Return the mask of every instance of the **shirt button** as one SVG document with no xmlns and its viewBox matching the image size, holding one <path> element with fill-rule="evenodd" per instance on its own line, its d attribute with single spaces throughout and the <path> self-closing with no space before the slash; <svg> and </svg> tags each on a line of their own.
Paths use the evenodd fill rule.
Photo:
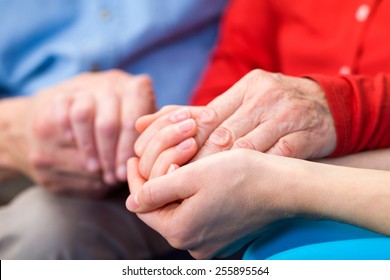
<svg viewBox="0 0 390 280">
<path fill-rule="evenodd" d="M 342 66 L 339 70 L 339 74 L 343 75 L 347 75 L 351 74 L 351 68 L 348 66 Z"/>
<path fill-rule="evenodd" d="M 370 7 L 366 4 L 362 4 L 361 7 L 360 5 L 356 11 L 355 17 L 358 22 L 363 22 L 368 18 L 370 11 Z"/>
</svg>

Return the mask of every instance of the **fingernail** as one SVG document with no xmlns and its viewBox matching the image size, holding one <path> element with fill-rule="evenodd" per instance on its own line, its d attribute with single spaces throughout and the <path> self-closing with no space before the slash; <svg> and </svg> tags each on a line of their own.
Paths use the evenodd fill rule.
<svg viewBox="0 0 390 280">
<path fill-rule="evenodd" d="M 190 139 L 187 139 L 180 143 L 177 147 L 179 150 L 183 151 L 188 149 L 192 147 L 194 143 L 195 140 L 192 138 L 188 138 Z"/>
<path fill-rule="evenodd" d="M 90 172 L 94 172 L 98 171 L 100 167 L 99 164 L 98 160 L 95 158 L 89 158 L 87 161 L 87 170 Z"/>
<path fill-rule="evenodd" d="M 127 169 L 125 165 L 121 165 L 119 166 L 118 167 L 116 171 L 117 175 L 117 176 L 119 179 L 123 181 L 126 180 L 127 174 Z"/>
<path fill-rule="evenodd" d="M 107 172 L 109 173 L 105 173 L 104 177 L 104 181 L 108 184 L 110 185 L 114 185 L 116 182 L 116 180 L 114 174 L 111 172 Z"/>
<path fill-rule="evenodd" d="M 187 108 L 183 108 L 183 109 L 178 110 L 171 114 L 170 119 L 171 121 L 175 122 L 179 122 L 189 118 L 190 116 L 189 110 Z"/>
<path fill-rule="evenodd" d="M 139 206 L 139 192 L 136 192 L 133 199 L 134 203 L 134 208 L 138 208 Z"/>
<path fill-rule="evenodd" d="M 178 131 L 182 133 L 186 133 L 194 129 L 195 125 L 195 121 L 193 119 L 189 119 L 180 123 L 177 127 Z"/>
<path fill-rule="evenodd" d="M 171 173 L 176 170 L 176 165 L 175 164 L 171 164 L 169 167 L 168 172 L 167 170 L 167 174 Z"/>
</svg>

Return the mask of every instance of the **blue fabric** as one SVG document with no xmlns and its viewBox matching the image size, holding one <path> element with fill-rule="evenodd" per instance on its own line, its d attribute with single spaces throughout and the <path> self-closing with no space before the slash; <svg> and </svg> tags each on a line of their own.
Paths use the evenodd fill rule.
<svg viewBox="0 0 390 280">
<path fill-rule="evenodd" d="M 351 225 L 333 221 L 316 221 L 300 219 L 292 219 L 276 226 L 273 231 L 253 242 L 248 248 L 244 254 L 243 259 L 267 259 L 284 251 L 291 250 L 288 256 L 292 258 L 293 249 L 304 246 L 327 242 L 369 239 L 374 239 L 378 238 L 388 240 L 383 235 Z M 327 253 L 323 251 L 323 254 L 319 254 L 317 259 L 321 259 Z M 315 250 L 309 255 L 315 258 Z M 334 248 L 334 246 L 340 243 L 336 243 L 328 248 Z M 325 245 L 320 248 L 327 248 Z M 343 255 L 339 255 L 341 260 Z M 343 247 L 348 248 L 347 244 Z M 337 255 L 333 256 L 337 259 Z M 300 253 L 301 257 L 304 254 Z M 296 256 L 299 260 L 299 255 Z M 281 254 L 280 257 L 285 256 Z M 312 248 L 318 248 L 321 246 Z"/>
<path fill-rule="evenodd" d="M 79 0 L 75 1 L 61 0 L 0 0 L 0 16 L 1 20 L 0 37 L 0 98 L 33 94 L 45 87 L 54 85 L 79 73 L 92 70 L 103 70 L 118 68 L 134 74 L 147 73 L 153 78 L 156 91 L 158 106 L 169 104 L 186 104 L 189 95 L 197 81 L 215 41 L 217 30 L 217 22 L 227 0 L 188 0 L 184 1 L 170 0 L 161 1 L 157 0 Z"/>
<path fill-rule="evenodd" d="M 390 238 L 369 238 L 365 239 L 354 239 L 348 240 L 327 242 L 303 246 L 278 253 L 268 258 L 270 260 L 390 260 Z"/>
</svg>

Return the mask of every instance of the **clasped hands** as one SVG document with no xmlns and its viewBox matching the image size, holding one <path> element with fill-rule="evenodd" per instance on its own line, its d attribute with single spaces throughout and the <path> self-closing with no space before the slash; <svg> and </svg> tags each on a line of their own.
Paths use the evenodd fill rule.
<svg viewBox="0 0 390 280">
<path fill-rule="evenodd" d="M 128 209 L 134 212 L 147 224 L 164 236 L 173 247 L 188 250 L 196 258 L 208 258 L 231 254 L 266 230 L 273 222 L 297 215 L 293 199 L 287 195 L 289 187 L 298 183 L 288 174 L 298 174 L 304 161 L 286 158 L 291 157 L 304 159 L 324 157 L 332 153 L 336 145 L 336 133 L 329 107 L 321 87 L 310 79 L 290 77 L 255 69 L 205 107 L 168 106 L 153 114 L 141 117 L 136 123 L 136 129 L 141 134 L 135 144 L 136 156 L 128 160 L 128 180 L 131 194 L 126 203 Z"/>
<path fill-rule="evenodd" d="M 31 97 L 15 99 L 19 109 L 14 111 L 15 123 L 10 126 L 13 130 L 11 134 L 12 139 L 8 140 L 12 168 L 25 174 L 38 184 L 49 189 L 54 192 L 92 197 L 101 197 L 127 178 L 126 165 L 127 160 L 134 155 L 134 144 L 139 134 L 134 129 L 134 122 L 141 116 L 155 112 L 155 106 L 152 85 L 150 78 L 143 75 L 131 75 L 117 70 L 95 73 L 84 73 L 60 84 L 47 89 Z"/>
</svg>

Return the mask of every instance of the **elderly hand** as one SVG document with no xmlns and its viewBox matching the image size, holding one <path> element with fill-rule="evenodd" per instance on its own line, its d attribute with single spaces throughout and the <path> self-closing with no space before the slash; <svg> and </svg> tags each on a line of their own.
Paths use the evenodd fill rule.
<svg viewBox="0 0 390 280">
<path fill-rule="evenodd" d="M 99 73 L 87 73 L 54 87 L 48 89 L 30 98 L 17 100 L 19 105 L 14 111 L 16 120 L 12 125 L 12 138 L 5 141 L 11 144 L 10 148 L 13 168 L 23 172 L 36 182 L 56 192 L 92 196 L 99 196 L 107 192 L 113 184 L 126 179 L 126 160 L 134 154 L 133 145 L 138 134 L 134 128 L 135 120 L 144 114 L 153 112 L 155 108 L 150 79 L 144 76 L 133 76 L 117 71 Z"/>
<path fill-rule="evenodd" d="M 269 225 L 278 220 L 294 216 L 294 196 L 290 195 L 294 188 L 294 184 L 300 184 L 289 176 L 279 176 L 282 174 L 299 173 L 301 169 L 299 165 L 301 161 L 263 154 L 245 149 L 239 149 L 212 155 L 182 167 L 167 175 L 152 179 L 146 182 L 138 171 L 138 158 L 132 158 L 128 165 L 129 184 L 131 193 L 126 203 L 128 209 L 137 213 L 140 219 L 164 236 L 173 247 L 188 250 L 196 258 L 207 258 L 231 254 L 253 239 L 266 231 Z"/>
<path fill-rule="evenodd" d="M 126 181 L 126 161 L 135 154 L 133 147 L 138 134 L 135 130 L 134 124 L 137 119 L 145 114 L 149 114 L 155 111 L 154 98 L 151 81 L 146 75 L 132 76 L 124 72 L 115 70 L 101 73 L 81 75 L 77 80 L 73 91 L 65 95 L 61 95 L 56 107 L 62 127 L 66 131 L 71 131 L 78 147 L 84 155 L 86 168 L 92 172 L 102 170 L 105 183 L 113 185 L 120 181 Z"/>
<path fill-rule="evenodd" d="M 161 175 L 173 163 L 181 164 L 185 159 L 189 159 L 196 153 L 189 153 L 182 157 L 178 153 L 174 154 L 172 148 L 185 139 L 184 134 L 179 137 L 175 134 L 170 133 L 169 126 L 173 126 L 176 122 L 191 118 L 195 119 L 198 128 L 192 129 L 189 136 L 194 137 L 199 150 L 193 160 L 201 158 L 214 153 L 235 148 L 247 148 L 271 154 L 307 159 L 321 158 L 331 154 L 336 145 L 336 133 L 333 119 L 324 94 L 320 86 L 315 82 L 309 79 L 291 77 L 259 70 L 255 70 L 244 77 L 226 92 L 218 97 L 205 107 L 185 107 L 181 109 L 182 117 L 178 118 L 173 117 L 180 109 L 176 107 L 169 107 L 153 115 L 143 117 L 137 123 L 137 128 L 142 134 L 136 143 L 135 150 L 140 159 L 140 172 L 148 179 L 152 170 L 159 170 L 152 175 Z M 160 143 L 158 149 L 150 149 L 152 143 Z M 170 148 L 171 152 L 163 153 Z"/>
</svg>

